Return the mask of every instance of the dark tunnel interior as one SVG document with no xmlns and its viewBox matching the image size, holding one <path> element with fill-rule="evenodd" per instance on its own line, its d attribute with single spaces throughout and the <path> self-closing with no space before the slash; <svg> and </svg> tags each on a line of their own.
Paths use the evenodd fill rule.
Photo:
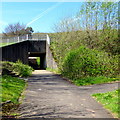
<svg viewBox="0 0 120 120">
<path fill-rule="evenodd" d="M 29 67 L 30 65 L 33 69 L 38 70 L 45 70 L 46 68 L 46 54 L 44 53 L 45 54 L 37 53 L 29 53 L 28 61 Z"/>
</svg>

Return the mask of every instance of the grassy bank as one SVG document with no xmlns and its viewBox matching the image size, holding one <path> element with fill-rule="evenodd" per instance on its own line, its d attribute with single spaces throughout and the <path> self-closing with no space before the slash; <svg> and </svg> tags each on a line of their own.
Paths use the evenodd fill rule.
<svg viewBox="0 0 120 120">
<path fill-rule="evenodd" d="M 24 80 L 17 78 L 6 75 L 5 75 L 1 77 L 0 76 L 0 80 L 2 84 L 1 87 L 2 85 L 2 93 L 0 95 L 3 105 L 2 111 L 4 112 L 1 114 L 5 115 L 9 115 L 12 113 L 10 112 L 16 109 L 16 108 L 19 104 L 19 99 L 21 95 L 21 94 L 25 88 L 25 86 L 26 82 Z M 9 103 L 6 102 L 10 101 L 9 102 Z M 3 104 L 5 103 L 6 103 L 8 104 Z"/>
<path fill-rule="evenodd" d="M 5 75 L 4 77 L 3 75 L 1 79 L 0 77 L 0 79 L 2 83 L 2 102 L 5 102 L 9 100 L 14 103 L 17 104 L 18 102 L 18 98 L 20 97 L 21 93 L 23 90 L 25 86 L 25 81 L 21 79 Z"/>
<path fill-rule="evenodd" d="M 6 61 L 1 61 L 2 67 L 2 77 L 0 77 L 0 80 L 2 88 L 2 93 L 0 95 L 2 103 L 2 116 L 6 116 L 8 117 L 12 115 L 13 115 L 13 118 L 16 114 L 15 111 L 19 106 L 20 102 L 19 100 L 23 91 L 24 91 L 26 83 L 25 80 L 18 78 L 19 77 L 27 77 L 31 75 L 33 70 L 30 66 L 26 65 L 25 65 L 20 61 L 19 60 L 15 63 Z M 12 76 L 16 76 L 17 77 L 12 77 Z"/>
<path fill-rule="evenodd" d="M 118 81 L 120 81 L 120 78 L 119 77 L 115 78 L 112 78 L 103 76 L 100 76 L 96 77 L 88 77 L 80 79 L 74 80 L 72 80 L 73 83 L 78 86 L 84 85 L 88 85 L 97 84 L 108 83 Z"/>
<path fill-rule="evenodd" d="M 100 93 L 94 94 L 91 96 L 95 97 L 98 102 L 102 103 L 105 108 L 112 112 L 112 113 L 115 117 L 120 118 L 120 104 L 119 97 L 120 89 L 118 90 L 117 90 L 105 93 Z"/>
</svg>

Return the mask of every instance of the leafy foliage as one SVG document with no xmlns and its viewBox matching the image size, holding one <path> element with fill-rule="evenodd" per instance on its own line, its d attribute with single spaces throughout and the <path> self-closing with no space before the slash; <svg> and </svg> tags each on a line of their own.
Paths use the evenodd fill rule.
<svg viewBox="0 0 120 120">
<path fill-rule="evenodd" d="M 5 61 L 2 62 L 2 65 L 3 69 L 2 67 L 3 71 L 5 70 L 10 71 L 21 77 L 26 77 L 31 75 L 33 70 L 33 68 L 27 65 L 22 64 L 22 62 L 18 61 L 16 63 Z M 2 73 L 5 74 L 7 73 Z"/>
<path fill-rule="evenodd" d="M 57 24 L 55 26 L 56 33 L 53 33 L 49 34 L 51 38 L 51 49 L 53 53 L 53 55 L 55 59 L 58 64 L 59 68 L 62 72 L 63 75 L 71 79 L 75 82 L 79 84 L 87 84 L 87 82 L 91 84 L 94 83 L 91 78 L 92 77 L 96 77 L 96 79 L 98 79 L 97 77 L 101 76 L 106 77 L 114 77 L 118 75 L 119 75 L 118 61 L 120 49 L 119 43 L 118 28 L 119 27 L 115 25 L 118 23 L 118 3 L 112 2 L 86 2 L 82 4 L 82 6 L 79 12 L 73 17 L 64 19 Z M 104 78 L 100 78 L 104 81 L 109 80 Z M 82 81 L 84 78 L 84 82 Z"/>
<path fill-rule="evenodd" d="M 118 67 L 116 63 L 118 63 L 117 60 L 117 58 L 114 59 L 114 62 L 112 62 L 113 60 L 113 58 L 109 56 L 108 55 L 107 53 L 98 51 L 96 50 L 87 48 L 83 46 L 82 45 L 79 49 L 73 50 L 68 53 L 65 58 L 63 62 L 62 68 L 61 71 L 62 69 L 62 74 L 70 78 L 71 79 L 78 79 L 91 76 L 101 76 L 101 75 L 106 76 L 110 75 L 113 76 L 117 73 L 115 72 L 118 71 Z"/>
</svg>

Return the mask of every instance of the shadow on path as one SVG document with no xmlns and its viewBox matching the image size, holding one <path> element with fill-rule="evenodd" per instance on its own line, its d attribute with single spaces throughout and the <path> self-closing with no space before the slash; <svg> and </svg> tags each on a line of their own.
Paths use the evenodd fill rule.
<svg viewBox="0 0 120 120">
<path fill-rule="evenodd" d="M 75 118 L 112 118 L 113 120 L 113 116 L 107 111 L 90 96 L 91 94 L 96 93 L 111 91 L 117 89 L 118 85 L 118 83 L 96 85 L 86 86 L 76 86 L 65 80 L 59 75 L 57 75 L 51 72 L 43 70 L 36 70 L 30 78 L 29 76 L 28 82 L 28 86 L 25 92 L 25 96 L 26 96 L 23 102 L 20 106 L 19 110 L 20 116 L 20 118 L 42 118 L 40 119 L 47 118 L 55 118 L 51 120 L 53 120 L 56 118 L 69 118 L 69 120 Z"/>
</svg>

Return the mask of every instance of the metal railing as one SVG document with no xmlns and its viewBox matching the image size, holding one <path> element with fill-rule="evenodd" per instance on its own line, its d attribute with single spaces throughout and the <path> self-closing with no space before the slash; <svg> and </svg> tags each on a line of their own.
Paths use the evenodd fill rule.
<svg viewBox="0 0 120 120">
<path fill-rule="evenodd" d="M 46 34 L 35 34 L 31 35 L 27 34 L 25 35 L 13 37 L 1 37 L 2 41 L 1 39 L 2 42 L 0 43 L 1 45 L 0 46 L 3 46 L 12 44 L 21 42 L 29 40 L 42 41 L 47 41 L 47 42 L 50 46 L 50 39 L 48 35 Z"/>
</svg>

